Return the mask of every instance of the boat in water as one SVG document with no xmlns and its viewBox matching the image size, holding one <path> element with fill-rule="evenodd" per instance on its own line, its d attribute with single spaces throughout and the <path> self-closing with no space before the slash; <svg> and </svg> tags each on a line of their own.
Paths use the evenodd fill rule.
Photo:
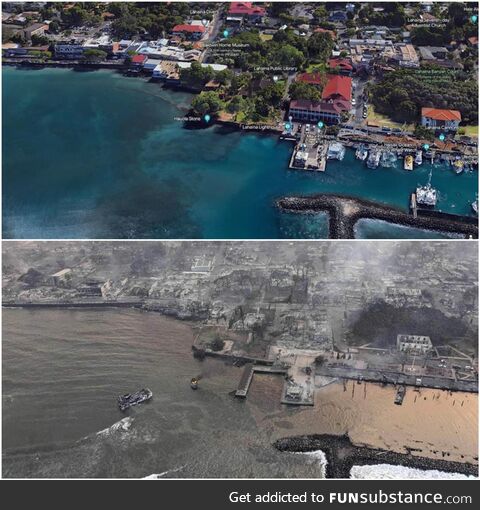
<svg viewBox="0 0 480 510">
<path fill-rule="evenodd" d="M 360 159 L 358 160 L 364 161 L 367 159 L 368 155 L 368 150 L 364 145 L 360 145 L 357 149 L 355 155 L 356 159 Z"/>
<path fill-rule="evenodd" d="M 412 155 L 406 155 L 404 159 L 404 169 L 410 171 L 414 170 L 413 169 L 413 164 L 414 160 Z"/>
<path fill-rule="evenodd" d="M 456 174 L 459 174 L 463 172 L 464 170 L 464 164 L 462 160 L 460 159 L 456 159 L 456 160 L 452 162 L 452 165 L 454 170 Z"/>
<path fill-rule="evenodd" d="M 420 150 L 419 149 L 416 153 L 414 162 L 416 166 L 417 165 L 422 165 L 423 159 L 422 151 Z"/>
<path fill-rule="evenodd" d="M 366 163 L 368 168 L 377 168 L 380 162 L 381 154 L 381 152 L 377 149 L 372 149 L 369 155 Z"/>
<path fill-rule="evenodd" d="M 127 394 L 119 396 L 117 400 L 120 410 L 124 411 L 131 407 L 151 399 L 153 395 L 152 390 L 145 388 L 131 394 Z"/>
<path fill-rule="evenodd" d="M 471 204 L 472 209 L 474 212 L 474 213 L 478 215 L 478 194 L 475 199 Z"/>
<path fill-rule="evenodd" d="M 336 159 L 340 161 L 342 161 L 345 155 L 346 150 L 344 146 L 340 143 L 336 142 L 333 142 L 329 144 L 327 154 L 327 159 Z"/>
<path fill-rule="evenodd" d="M 426 207 L 435 207 L 437 200 L 437 191 L 431 186 L 432 168 L 430 171 L 428 182 L 425 186 L 418 186 L 416 189 L 416 201 L 418 205 Z"/>
<path fill-rule="evenodd" d="M 383 151 L 381 155 L 380 166 L 387 168 L 391 168 L 395 166 L 397 162 L 397 155 L 395 152 L 391 151 Z"/>
</svg>

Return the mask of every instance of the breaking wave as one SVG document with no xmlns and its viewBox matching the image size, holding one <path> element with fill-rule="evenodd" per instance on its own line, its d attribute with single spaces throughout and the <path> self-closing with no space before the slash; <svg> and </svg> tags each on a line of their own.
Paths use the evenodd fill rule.
<svg viewBox="0 0 480 510">
<path fill-rule="evenodd" d="M 126 417 L 115 423 L 109 427 L 100 431 L 95 435 L 100 436 L 107 436 L 115 432 L 120 431 L 125 432 L 129 430 L 133 422 L 134 418 L 132 417 Z"/>
<path fill-rule="evenodd" d="M 177 468 L 173 469 L 157 474 L 152 474 L 145 477 L 143 479 L 153 480 L 162 478 L 166 475 L 170 473 L 172 473 L 180 471 L 186 467 L 186 465 L 184 465 Z"/>
<path fill-rule="evenodd" d="M 380 464 L 376 465 L 353 466 L 350 472 L 350 478 L 353 479 L 424 479 L 441 479 L 445 480 L 456 479 L 473 479 L 476 477 L 455 473 L 451 473 L 434 470 L 424 470 L 387 464 Z"/>
<path fill-rule="evenodd" d="M 305 452 L 294 452 L 295 454 L 300 455 L 307 456 L 307 457 L 311 463 L 316 463 L 320 466 L 321 472 L 321 478 L 326 478 L 326 474 L 327 460 L 325 453 L 321 450 L 315 450 L 317 451 Z"/>
</svg>

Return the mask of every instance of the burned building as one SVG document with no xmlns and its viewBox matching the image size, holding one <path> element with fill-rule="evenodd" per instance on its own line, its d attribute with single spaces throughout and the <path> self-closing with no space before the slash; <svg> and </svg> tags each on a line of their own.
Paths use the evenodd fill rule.
<svg viewBox="0 0 480 510">
<path fill-rule="evenodd" d="M 397 337 L 397 350 L 401 352 L 405 352 L 415 354 L 424 354 L 432 349 L 432 343 L 430 337 L 426 336 L 414 335 L 410 335 L 399 334 Z"/>
</svg>

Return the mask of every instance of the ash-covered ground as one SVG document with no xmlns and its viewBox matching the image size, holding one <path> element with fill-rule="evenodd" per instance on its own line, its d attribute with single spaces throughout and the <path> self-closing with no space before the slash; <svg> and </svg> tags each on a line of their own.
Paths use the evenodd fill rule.
<svg viewBox="0 0 480 510">
<path fill-rule="evenodd" d="M 245 352 L 264 357 L 271 345 L 289 349 L 343 349 L 367 344 L 371 347 L 394 348 L 398 334 L 428 335 L 437 348 L 450 345 L 473 357 L 477 355 L 478 308 L 477 297 L 477 245 L 472 242 L 310 242 L 16 242 L 3 243 L 3 303 L 109 303 L 113 305 L 128 302 L 183 319 L 200 321 L 208 338 L 209 328 L 239 343 Z"/>
</svg>

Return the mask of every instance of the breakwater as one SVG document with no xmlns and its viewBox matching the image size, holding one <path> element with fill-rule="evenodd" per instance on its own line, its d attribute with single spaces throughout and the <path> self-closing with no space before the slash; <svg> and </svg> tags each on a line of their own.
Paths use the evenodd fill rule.
<svg viewBox="0 0 480 510">
<path fill-rule="evenodd" d="M 457 473 L 474 476 L 478 476 L 478 466 L 468 463 L 457 462 L 440 459 L 432 459 L 415 455 L 412 450 L 407 448 L 408 453 L 404 454 L 380 449 L 354 445 L 348 435 L 338 436 L 326 434 L 322 435 L 309 435 L 284 438 L 276 441 L 273 446 L 281 452 L 308 452 L 320 450 L 324 452 L 327 459 L 326 478 L 349 478 L 351 469 L 353 465 L 391 464 L 424 470 L 437 470 L 452 473 Z"/>
<path fill-rule="evenodd" d="M 276 205 L 283 212 L 306 214 L 313 214 L 319 212 L 327 212 L 330 218 L 329 227 L 329 238 L 334 239 L 353 239 L 355 235 L 355 225 L 358 220 L 363 219 L 381 220 L 395 224 L 423 229 L 460 234 L 478 239 L 478 218 L 454 215 L 431 210 L 418 210 L 416 217 L 400 209 L 383 204 L 353 197 L 333 194 L 317 194 L 309 196 L 288 196 L 277 200 Z"/>
</svg>

